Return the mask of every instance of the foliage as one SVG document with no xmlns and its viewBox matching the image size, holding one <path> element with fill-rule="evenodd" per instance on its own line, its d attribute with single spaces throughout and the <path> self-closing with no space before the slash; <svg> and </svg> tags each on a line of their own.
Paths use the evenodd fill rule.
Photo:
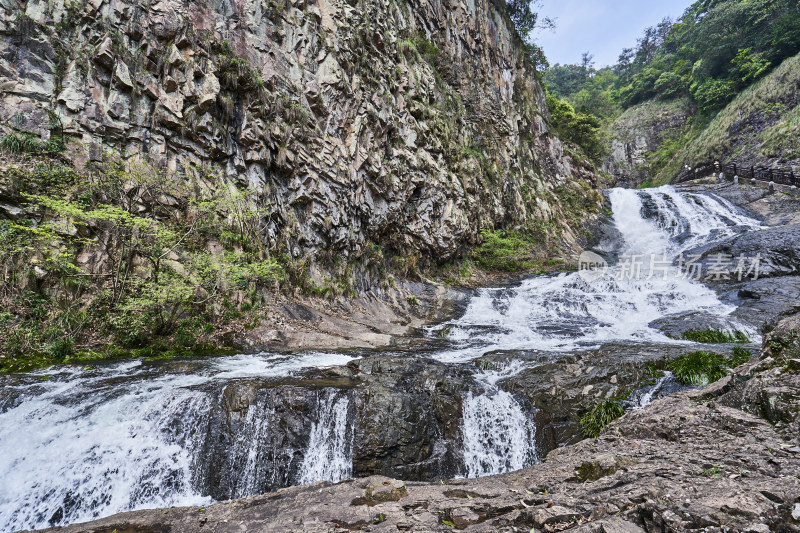
<svg viewBox="0 0 800 533">
<path fill-rule="evenodd" d="M 527 59 L 533 63 L 535 70 L 545 69 L 549 65 L 543 51 L 533 40 L 534 34 L 540 30 L 553 29 L 556 23 L 551 19 L 546 17 L 541 17 L 535 9 L 541 8 L 542 0 L 506 0 L 506 12 L 512 23 L 522 44 L 522 50 Z"/>
<path fill-rule="evenodd" d="M 706 385 L 714 382 L 724 377 L 727 373 L 728 361 L 720 354 L 701 351 L 697 351 L 686 355 L 681 356 L 672 361 L 667 365 L 667 369 L 671 371 L 679 382 L 686 385 Z"/>
<path fill-rule="evenodd" d="M 733 82 L 724 80 L 709 78 L 702 83 L 696 82 L 691 86 L 690 91 L 698 106 L 701 112 L 710 112 L 722 108 L 734 98 L 735 94 L 735 87 Z"/>
<path fill-rule="evenodd" d="M 579 423 L 585 436 L 593 438 L 597 438 L 605 427 L 615 420 L 624 415 L 625 411 L 622 405 L 617 401 L 612 398 L 596 405 L 588 412 L 580 418 Z"/>
<path fill-rule="evenodd" d="M 555 95 L 547 94 L 547 103 L 554 127 L 560 138 L 573 143 L 582 149 L 587 157 L 594 161 L 599 161 L 606 151 L 601 135 L 601 126 L 599 118 L 593 115 L 577 112 L 569 102 L 559 99 Z"/>
<path fill-rule="evenodd" d="M 535 264 L 533 257 L 535 249 L 534 244 L 529 238 L 515 231 L 500 231 L 481 230 L 482 244 L 474 251 L 473 260 L 479 266 L 488 270 L 511 272 L 517 272 L 534 269 Z"/>
<path fill-rule="evenodd" d="M 578 94 L 585 91 L 595 95 L 604 93 L 618 105 L 626 108 L 654 98 L 669 99 L 689 94 L 702 113 L 711 114 L 723 107 L 736 95 L 788 58 L 800 53 L 800 4 L 794 0 L 698 0 L 689 7 L 678 21 L 665 19 L 657 25 L 646 29 L 635 47 L 623 50 L 616 65 L 596 70 L 584 59 L 574 65 L 555 65 L 546 72 L 545 78 L 551 92 L 576 104 Z M 595 107 L 592 112 L 607 119 L 609 106 Z"/>
<path fill-rule="evenodd" d="M 0 338 L 0 370 L 17 371 L 45 364 L 109 356 L 89 350 L 95 342 L 116 345 L 150 355 L 208 350 L 217 324 L 231 324 L 262 303 L 261 291 L 286 280 L 286 267 L 269 251 L 261 235 L 260 221 L 272 211 L 254 190 L 238 189 L 218 176 L 197 170 L 193 177 L 177 179 L 143 163 L 121 161 L 111 154 L 81 173 L 62 165 L 41 162 L 30 170 L 10 172 L 14 185 L 27 200 L 30 218 L 14 221 L 0 220 L 0 262 L 4 268 L 0 297 L 7 310 L 1 320 L 7 333 Z M 95 263 L 78 261 L 79 252 L 88 257 L 101 257 Z M 211 250 L 209 242 L 221 242 L 223 250 Z"/>
<path fill-rule="evenodd" d="M 683 333 L 683 339 L 695 342 L 702 343 L 718 344 L 727 343 L 746 343 L 751 342 L 749 338 L 744 332 L 738 331 L 733 332 L 709 329 L 705 330 L 689 330 Z"/>
<path fill-rule="evenodd" d="M 23 133 L 19 134 L 13 133 L 0 136 L 0 149 L 8 153 L 15 154 L 48 155 L 56 155 L 64 151 L 65 147 L 61 139 L 53 139 L 46 141 L 41 141 L 35 136 L 29 133 Z"/>
<path fill-rule="evenodd" d="M 748 350 L 741 347 L 736 347 L 733 349 L 733 353 L 729 361 L 730 366 L 734 368 L 739 366 L 749 361 L 752 357 L 752 352 Z"/>
<path fill-rule="evenodd" d="M 441 52 L 435 44 L 420 35 L 416 35 L 415 37 L 398 40 L 398 48 L 406 57 L 415 57 L 424 59 L 432 64 L 439 56 Z"/>
</svg>

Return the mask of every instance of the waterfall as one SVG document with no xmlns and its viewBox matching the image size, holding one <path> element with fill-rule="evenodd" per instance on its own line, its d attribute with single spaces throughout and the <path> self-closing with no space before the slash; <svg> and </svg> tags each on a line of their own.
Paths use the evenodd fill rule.
<svg viewBox="0 0 800 533">
<path fill-rule="evenodd" d="M 501 389 L 497 384 L 501 380 L 519 373 L 525 367 L 518 361 L 513 361 L 502 368 L 481 372 L 475 376 L 482 388 L 481 392 L 477 394 L 471 392 L 464 399 L 462 408 L 463 454 L 466 477 L 472 478 L 503 473 L 519 469 L 539 461 L 536 449 L 535 440 L 536 426 L 522 406 L 510 393 Z"/>
<path fill-rule="evenodd" d="M 677 267 L 670 266 L 678 255 L 693 247 L 712 242 L 740 231 L 759 227 L 759 222 L 737 212 L 735 207 L 714 195 L 681 193 L 670 187 L 644 191 L 613 189 L 609 195 L 613 208 L 615 224 L 621 236 L 619 252 L 645 256 L 638 279 L 631 279 L 623 264 L 611 264 L 602 278 L 589 282 L 576 273 L 532 277 L 513 288 L 480 289 L 470 301 L 463 316 L 446 324 L 453 347 L 437 353 L 432 357 L 444 362 L 468 361 L 494 350 L 543 350 L 560 352 L 593 347 L 613 341 L 679 342 L 650 327 L 650 323 L 665 316 L 689 312 L 703 312 L 723 318 L 728 317 L 736 308 L 721 301 L 713 290 L 694 280 L 679 276 Z M 757 341 L 759 333 L 730 319 L 730 329 L 744 331 Z M 669 265 L 653 268 L 651 277 L 650 256 Z"/>
<path fill-rule="evenodd" d="M 300 468 L 299 481 L 301 485 L 319 481 L 337 482 L 352 476 L 353 458 L 352 452 L 353 426 L 349 422 L 349 397 L 334 390 L 326 390 L 319 398 L 319 411 L 316 422 L 312 426 L 310 441 L 302 464 Z"/>
<path fill-rule="evenodd" d="M 186 389 L 165 390 L 157 383 L 137 383 L 122 393 L 123 386 L 110 381 L 95 388 L 79 382 L 47 383 L 40 386 L 45 392 L 34 397 L 26 397 L 19 406 L 0 415 L 0 426 L 3 430 L 0 442 L 0 530 L 14 530 L 85 521 L 116 512 L 144 507 L 204 504 L 210 501 L 194 492 L 192 485 L 192 456 L 190 451 L 196 444 L 193 440 L 207 411 L 208 401 L 202 394 Z"/>
<path fill-rule="evenodd" d="M 85 521 L 135 509 L 212 504 L 199 478 L 211 411 L 218 402 L 222 380 L 287 375 L 306 366 L 341 364 L 351 359 L 343 354 L 294 356 L 263 355 L 207 359 L 177 371 L 135 361 L 87 370 L 65 367 L 49 373 L 39 372 L 16 377 L 1 377 L 3 397 L 0 427 L 0 531 L 32 529 Z M 282 444 L 281 414 L 270 405 L 267 394 L 254 398 L 227 453 L 230 457 L 227 468 L 234 472 L 231 493 L 237 497 L 259 493 L 266 482 L 285 486 L 294 483 L 296 472 L 290 469 L 293 460 L 304 452 Z M 303 481 L 336 480 L 352 474 L 352 425 L 347 422 L 349 404 L 348 395 L 327 390 L 318 394 L 317 405 L 304 431 L 311 431 L 311 441 L 303 465 Z"/>
<path fill-rule="evenodd" d="M 0 378 L 0 532 L 86 521 L 120 512 L 146 508 L 210 504 L 215 499 L 246 496 L 295 483 L 342 480 L 353 474 L 353 408 L 349 391 L 303 388 L 299 381 L 262 384 L 263 380 L 282 380 L 306 368 L 345 365 L 352 357 L 346 354 L 307 353 L 246 355 L 155 364 L 137 361 L 80 369 L 69 367 Z M 635 281 L 621 276 L 623 264 L 612 262 L 601 279 L 586 281 L 577 272 L 531 277 L 515 287 L 477 290 L 461 317 L 446 324 L 450 347 L 428 355 L 442 362 L 467 362 L 495 350 L 539 350 L 559 353 L 599 346 L 608 342 L 637 342 L 680 343 L 649 326 L 657 318 L 689 312 L 705 312 L 758 340 L 758 335 L 728 318 L 735 308 L 720 301 L 715 292 L 699 282 L 676 276 L 649 276 L 649 265 L 643 265 L 642 277 Z M 644 191 L 614 189 L 609 194 L 619 235 L 615 253 L 663 255 L 669 262 L 688 250 L 760 225 L 725 200 L 710 194 L 687 194 L 667 187 Z M 519 362 L 502 369 L 476 373 L 477 387 L 463 398 L 463 459 L 465 476 L 474 477 L 516 470 L 539 460 L 535 443 L 536 428 L 528 408 L 497 384 L 521 369 Z M 669 375 L 639 394 L 632 408 L 643 406 L 676 385 Z M 229 398 L 224 391 L 231 383 L 238 392 Z M 677 269 L 668 264 L 669 275 Z"/>
<path fill-rule="evenodd" d="M 464 460 L 467 477 L 472 478 L 503 473 L 520 469 L 530 463 L 535 450 L 535 431 L 532 423 L 528 418 L 520 405 L 511 394 L 500 389 L 495 389 L 478 395 L 469 394 L 465 399 L 463 405 Z"/>
</svg>

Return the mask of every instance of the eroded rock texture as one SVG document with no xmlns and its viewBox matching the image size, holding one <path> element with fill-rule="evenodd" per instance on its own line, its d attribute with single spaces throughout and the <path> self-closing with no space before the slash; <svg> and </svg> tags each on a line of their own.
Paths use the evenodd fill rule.
<svg viewBox="0 0 800 533">
<path fill-rule="evenodd" d="M 584 197 L 593 175 L 564 155 L 560 141 L 548 133 L 543 91 L 522 56 L 505 14 L 488 0 L 377 0 L 213 0 L 205 3 L 186 0 L 94 0 L 86 2 L 2 0 L 0 18 L 0 121 L 10 130 L 78 140 L 71 148 L 74 161 L 97 158 L 101 149 L 112 149 L 130 157 L 140 155 L 180 176 L 203 168 L 242 187 L 249 185 L 270 201 L 272 213 L 264 218 L 264 236 L 272 243 L 283 242 L 295 258 L 307 254 L 349 257 L 373 241 L 405 253 L 428 252 L 445 261 L 477 238 L 480 228 L 554 222 L 566 243 L 575 241 L 567 206 L 558 200 L 569 190 Z"/>
</svg>

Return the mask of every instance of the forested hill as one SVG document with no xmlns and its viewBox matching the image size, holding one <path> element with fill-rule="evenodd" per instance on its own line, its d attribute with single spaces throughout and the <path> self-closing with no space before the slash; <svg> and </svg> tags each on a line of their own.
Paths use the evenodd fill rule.
<svg viewBox="0 0 800 533">
<path fill-rule="evenodd" d="M 632 166 L 648 166 L 638 174 L 648 177 L 658 173 L 672 157 L 698 137 L 717 114 L 753 84 L 773 73 L 780 65 L 800 52 L 800 3 L 795 0 L 700 0 L 691 5 L 677 22 L 667 19 L 646 30 L 633 48 L 623 49 L 616 65 L 595 69 L 589 52 L 575 65 L 553 65 L 543 76 L 550 94 L 570 102 L 577 113 L 598 117 L 604 124 L 606 151 L 614 158 L 624 155 Z M 638 147 L 615 145 L 615 121 L 621 116 L 625 117 L 625 131 L 641 125 Z M 789 91 L 789 101 L 775 103 L 791 109 L 797 104 L 791 102 L 793 91 Z"/>
</svg>

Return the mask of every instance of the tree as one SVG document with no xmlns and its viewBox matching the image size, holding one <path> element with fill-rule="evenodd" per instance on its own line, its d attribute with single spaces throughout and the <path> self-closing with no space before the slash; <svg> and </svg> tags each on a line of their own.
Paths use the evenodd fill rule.
<svg viewBox="0 0 800 533">
<path fill-rule="evenodd" d="M 593 69 L 594 63 L 594 57 L 589 51 L 582 53 L 580 66 L 583 71 L 584 80 L 589 78 Z"/>
<path fill-rule="evenodd" d="M 624 48 L 622 52 L 619 56 L 617 64 L 613 67 L 615 71 L 624 82 L 627 83 L 632 75 L 633 63 L 636 55 L 633 48 Z"/>
<path fill-rule="evenodd" d="M 547 17 L 539 19 L 539 13 L 533 10 L 541 8 L 542 0 L 507 0 L 506 5 L 506 10 L 522 40 L 527 42 L 533 38 L 533 35 L 536 30 L 551 29 L 555 27 L 555 22 L 551 19 Z"/>
<path fill-rule="evenodd" d="M 542 0 L 506 0 L 506 10 L 523 44 L 523 51 L 525 55 L 533 64 L 537 70 L 543 70 L 550 66 L 542 49 L 534 42 L 533 38 L 536 31 L 555 28 L 555 22 L 548 17 L 540 18 L 538 12 L 533 9 L 541 8 Z"/>
</svg>

